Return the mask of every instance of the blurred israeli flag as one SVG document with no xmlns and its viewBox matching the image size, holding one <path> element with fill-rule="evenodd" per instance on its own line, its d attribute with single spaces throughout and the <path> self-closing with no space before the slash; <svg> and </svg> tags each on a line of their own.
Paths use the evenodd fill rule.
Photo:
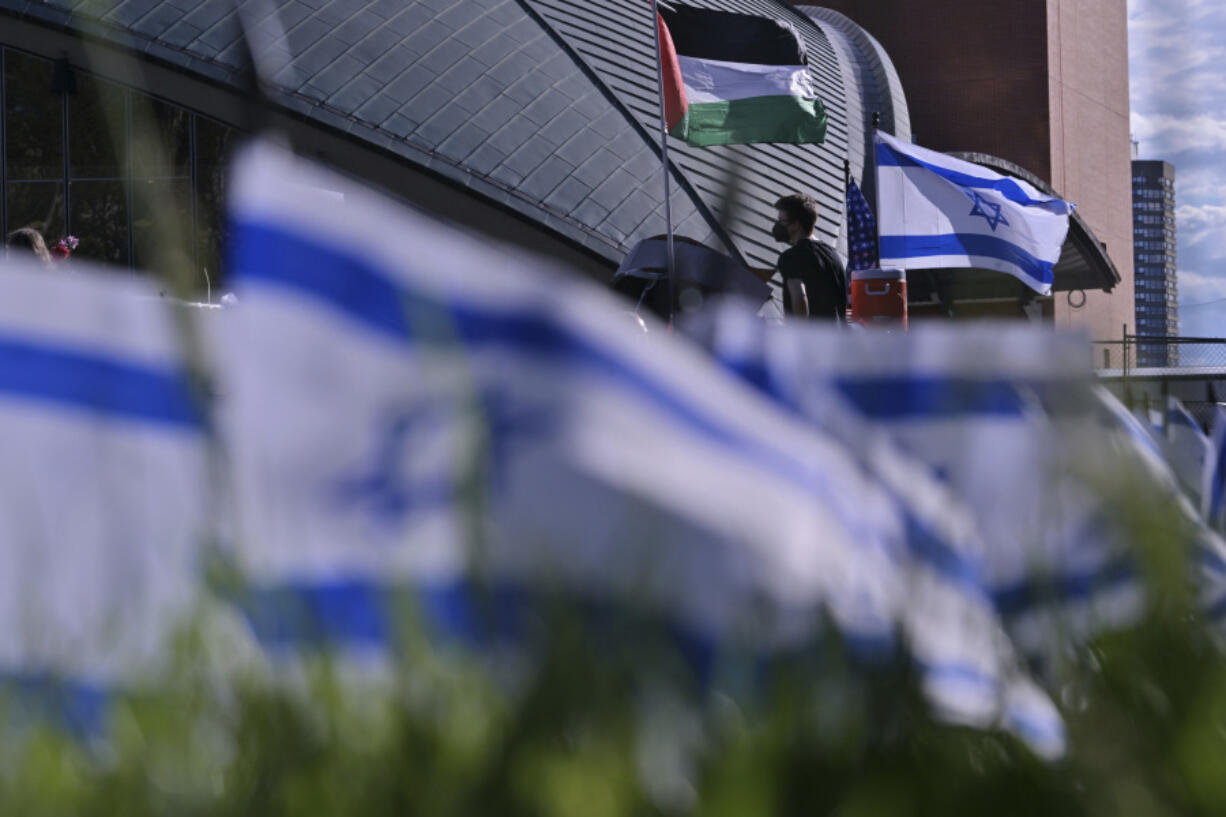
<svg viewBox="0 0 1226 817">
<path fill-rule="evenodd" d="M 0 600 L 0 695 L 15 708 L 6 712 L 6 723 L 35 710 L 62 719 L 75 731 L 93 735 L 104 727 L 109 696 L 167 660 L 169 638 L 197 597 L 196 561 L 208 521 L 205 414 L 189 385 L 171 307 L 146 281 L 76 267 L 71 275 L 29 267 L 10 257 L 0 278 Z"/>
<path fill-rule="evenodd" d="M 1210 527 L 1219 532 L 1226 532 L 1226 411 L 1219 405 L 1215 405 L 1212 423 L 1210 440 L 1212 455 L 1206 468 L 1202 493 L 1202 512 Z"/>
<path fill-rule="evenodd" d="M 1194 588 L 1205 617 L 1220 628 L 1226 620 L 1226 543 L 1210 512 L 1203 510 L 1199 513 L 1169 462 L 1159 427 L 1157 437 L 1152 425 L 1127 410 L 1122 403 L 1104 388 L 1096 387 L 1095 394 L 1100 410 L 1100 423 L 1109 440 L 1121 443 L 1115 446 L 1123 456 L 1116 459 L 1121 468 L 1140 473 L 1141 481 L 1140 490 L 1157 507 L 1165 507 L 1168 512 L 1168 529 L 1172 541 L 1188 543 L 1187 554 L 1193 569 Z M 1206 460 L 1204 473 L 1205 487 L 1201 500 L 1212 508 L 1218 472 L 1216 452 Z"/>
<path fill-rule="evenodd" d="M 1145 589 L 1120 504 L 1142 497 L 1169 515 L 1171 541 L 1185 544 L 1205 611 L 1216 620 L 1226 614 L 1226 545 L 1204 525 L 1178 485 L 1157 439 L 1106 390 L 1092 386 L 1088 343 L 1079 335 L 1000 325 L 932 326 L 903 337 L 887 333 L 831 334 L 812 326 L 770 332 L 727 312 L 711 319 L 696 333 L 724 364 L 784 405 L 863 453 L 884 445 L 897 447 L 923 464 L 954 498 L 941 500 L 946 507 L 961 507 L 974 521 L 977 535 L 944 538 L 971 566 L 1019 651 L 1034 659 L 1053 658 L 1092 634 L 1132 624 L 1144 610 Z M 886 482 L 913 507 L 931 507 L 940 493 L 925 484 L 924 470 L 916 468 L 909 494 L 895 480 Z"/>
<path fill-rule="evenodd" d="M 1168 396 L 1166 411 L 1166 433 L 1163 439 L 1164 452 L 1181 486 L 1193 504 L 1199 508 L 1201 504 L 1206 469 L 1213 470 L 1214 449 L 1209 437 L 1204 433 L 1199 422 L 1191 414 L 1179 399 L 1173 396 Z"/>
<path fill-rule="evenodd" d="M 940 325 L 902 335 L 883 333 L 827 333 L 814 326 L 767 332 L 752 324 L 721 315 L 710 343 L 720 359 L 812 423 L 856 447 L 882 435 L 926 468 L 929 481 L 938 480 L 973 520 L 979 534 L 954 541 L 1020 651 L 1029 656 L 1057 655 L 1070 639 L 1135 620 L 1143 608 L 1143 589 L 1132 568 L 1124 537 L 1100 499 L 1095 482 L 1105 443 L 1091 386 L 1089 346 L 1081 336 L 1005 325 Z"/>
<path fill-rule="evenodd" d="M 1059 258 L 1074 204 L 1038 191 L 1026 181 L 1005 176 L 983 167 L 876 132 L 877 189 L 880 265 L 910 269 L 957 268 L 968 267 L 993 270 L 1012 275 L 1040 294 L 1050 294 L 1054 265 Z"/>
<path fill-rule="evenodd" d="M 850 639 L 877 644 L 890 639 L 902 590 L 895 562 L 903 524 L 886 496 L 833 440 L 816 433 L 722 373 L 708 359 L 661 334 L 649 343 L 609 293 L 399 208 L 394 203 L 268 146 L 257 146 L 237 160 L 231 210 L 238 326 L 225 370 L 243 527 L 237 558 L 252 587 L 245 608 L 265 644 L 292 647 L 311 634 L 378 652 L 395 634 L 378 601 L 389 587 L 415 590 L 428 623 L 445 631 L 465 631 L 464 587 L 474 573 L 511 598 L 551 587 L 600 601 L 637 600 L 703 644 L 743 640 L 771 649 L 801 642 L 812 634 L 815 610 L 825 605 Z M 344 207 L 298 196 L 286 181 L 345 192 Z"/>
<path fill-rule="evenodd" d="M 803 647 L 814 634 L 815 610 L 826 609 L 854 646 L 870 650 L 885 646 L 900 628 L 924 669 L 929 695 L 942 713 L 960 722 L 1014 727 L 1047 754 L 1062 750 L 1062 726 L 1049 700 L 1021 672 L 1011 648 L 947 536 L 964 535 L 939 502 L 911 509 L 839 442 L 720 370 L 707 356 L 662 332 L 647 339 L 605 292 L 407 212 L 368 191 L 346 187 L 345 209 L 326 209 L 292 194 L 284 179 L 333 187 L 344 184 L 325 172 L 263 145 L 238 159 L 232 206 L 240 325 L 227 366 L 244 526 L 236 553 L 251 588 L 240 602 L 265 646 L 293 648 L 322 636 L 353 654 L 384 650 L 396 635 L 384 601 L 398 587 L 414 591 L 425 625 L 445 634 L 468 636 L 477 620 L 466 601 L 469 576 L 483 577 L 498 615 L 510 621 L 527 594 L 552 587 L 604 602 L 634 603 L 666 617 L 692 646 L 746 645 L 765 652 Z M 912 569 L 922 539 L 930 568 Z M 906 486 L 909 472 L 901 460 L 890 479 Z"/>
</svg>

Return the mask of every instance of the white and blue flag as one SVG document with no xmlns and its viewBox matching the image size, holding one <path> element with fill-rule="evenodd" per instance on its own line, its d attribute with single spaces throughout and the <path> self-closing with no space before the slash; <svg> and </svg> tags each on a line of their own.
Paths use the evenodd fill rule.
<svg viewBox="0 0 1226 817">
<path fill-rule="evenodd" d="M 1220 449 L 1219 422 L 1226 414 L 1218 407 L 1215 417 L 1213 451 L 1204 466 L 1205 487 L 1200 500 L 1210 507 L 1198 513 L 1167 458 L 1160 426 L 1156 431 L 1151 423 L 1128 411 L 1118 399 L 1104 388 L 1095 388 L 1102 428 L 1122 444 L 1115 446 L 1123 456 L 1123 464 L 1141 476 L 1140 492 L 1152 499 L 1154 506 L 1169 509 L 1168 527 L 1172 541 L 1190 541 L 1188 556 L 1193 570 L 1194 585 L 1204 616 L 1220 629 L 1226 618 L 1226 544 L 1216 523 L 1221 520 L 1213 515 L 1214 495 L 1220 488 L 1221 473 L 1217 467 L 1217 453 Z"/>
<path fill-rule="evenodd" d="M 22 265 L 10 257 L 0 278 L 0 497 L 0 695 L 15 708 L 5 712 L 10 726 L 16 715 L 49 716 L 81 735 L 96 735 L 104 729 L 111 695 L 140 682 L 166 663 L 170 638 L 199 597 L 197 563 L 209 520 L 205 411 L 189 384 L 170 302 L 157 297 L 152 282 L 76 268 L 71 275 Z"/>
<path fill-rule="evenodd" d="M 515 631 L 517 613 L 534 594 L 552 588 L 605 604 L 631 603 L 661 614 L 694 655 L 748 643 L 764 654 L 811 644 L 818 610 L 825 609 L 854 647 L 872 653 L 902 631 L 924 671 L 926 689 L 939 712 L 962 723 L 1011 727 L 1046 755 L 1061 752 L 1064 733 L 1054 706 L 1027 677 L 949 536 L 964 536 L 939 502 L 910 508 L 840 442 L 723 371 L 703 353 L 661 332 L 648 342 L 607 293 L 408 212 L 270 147 L 259 147 L 238 159 L 232 206 L 239 331 L 226 367 L 244 524 L 234 553 L 250 586 L 239 602 L 264 646 L 293 649 L 323 637 L 349 655 L 379 655 L 397 635 L 386 600 L 408 590 L 429 631 L 470 640 L 481 623 L 470 589 L 474 572 L 484 580 L 498 632 Z M 346 190 L 344 206 L 328 208 L 297 195 L 284 181 Z M 910 472 L 900 459 L 889 480 L 902 488 Z"/>
<path fill-rule="evenodd" d="M 994 529 L 981 529 L 978 510 L 957 493 L 946 469 L 934 467 L 906 446 L 894 423 L 904 426 L 949 417 L 953 428 L 967 428 L 969 418 L 986 403 L 1005 410 L 1012 403 L 1008 383 L 994 382 L 982 385 L 944 370 L 946 350 L 926 341 L 917 359 L 895 363 L 911 337 L 876 333 L 849 334 L 814 326 L 768 327 L 749 313 L 732 305 L 690 317 L 681 327 L 686 334 L 706 346 L 721 363 L 791 413 L 843 441 L 890 494 L 907 523 L 905 568 L 910 584 L 908 602 L 901 621 L 930 699 L 945 718 L 978 725 L 999 724 L 1016 732 L 1042 753 L 1056 754 L 1062 745 L 1062 728 L 1048 698 L 1019 666 L 1018 652 L 1005 635 L 994 596 L 994 550 L 1001 546 Z M 969 340 L 982 356 L 982 336 L 976 332 Z M 907 371 L 919 363 L 921 370 L 911 379 Z M 966 450 L 958 443 L 950 453 Z M 950 336 L 964 331 L 950 327 Z"/>
<path fill-rule="evenodd" d="M 878 131 L 876 135 L 877 188 L 880 265 L 910 269 L 973 268 L 998 271 L 1014 276 L 1041 295 L 1051 293 L 1054 265 L 1059 259 L 1074 205 L 1057 197 L 1041 193 L 1029 183 L 941 153 L 913 145 Z"/>
<path fill-rule="evenodd" d="M 1162 441 L 1164 453 L 1181 486 L 1195 507 L 1201 508 L 1206 472 L 1214 469 L 1214 448 L 1209 438 L 1202 429 L 1200 424 L 1179 399 L 1168 395 L 1166 410 L 1166 434 Z"/>
<path fill-rule="evenodd" d="M 1213 415 L 1210 437 L 1212 453 L 1209 465 L 1206 469 L 1202 494 L 1202 514 L 1211 528 L 1220 533 L 1226 532 L 1226 410 L 1220 405 L 1215 405 Z"/>
<path fill-rule="evenodd" d="M 1091 381 L 1090 349 L 1083 336 L 1009 324 L 934 325 L 906 334 L 828 332 L 817 326 L 768 331 L 728 311 L 707 334 L 717 358 L 812 423 L 866 455 L 880 435 L 922 466 L 908 482 L 888 481 L 910 508 L 959 508 L 974 521 L 975 535 L 943 536 L 947 548 L 958 554 L 1022 653 L 1039 659 L 1056 655 L 1081 638 L 1135 621 L 1144 609 L 1144 589 L 1116 515 L 1105 505 L 1097 480 L 1122 460 L 1108 457 L 1109 439 L 1103 429 Z M 882 472 L 880 456 L 872 467 Z"/>
<path fill-rule="evenodd" d="M 603 602 L 632 599 L 665 617 L 697 643 L 720 644 L 748 637 L 769 650 L 805 641 L 823 606 L 852 640 L 876 645 L 890 640 L 903 587 L 895 563 L 904 525 L 885 495 L 834 440 L 818 434 L 725 374 L 704 356 L 661 333 L 650 345 L 611 294 L 417 215 L 274 148 L 260 145 L 237 160 L 231 210 L 237 327 L 227 365 L 226 391 L 243 525 L 235 554 L 251 588 L 243 605 L 263 644 L 292 648 L 310 636 L 324 636 L 353 650 L 377 653 L 393 639 L 396 625 L 379 601 L 400 587 L 414 592 L 427 626 L 463 636 L 476 623 L 466 610 L 466 588 L 475 572 L 508 601 L 551 589 Z M 346 191 L 343 205 L 304 196 L 286 182 Z"/>
</svg>

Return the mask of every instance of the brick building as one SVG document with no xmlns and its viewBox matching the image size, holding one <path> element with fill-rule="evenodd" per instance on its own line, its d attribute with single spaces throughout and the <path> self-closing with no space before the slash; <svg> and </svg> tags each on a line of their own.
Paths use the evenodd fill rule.
<svg viewBox="0 0 1226 817">
<path fill-rule="evenodd" d="M 1025 0 L 1004 4 L 964 0 L 826 0 L 822 3 L 852 18 L 882 44 L 898 70 L 908 102 L 912 131 L 918 144 L 941 151 L 992 155 L 1021 167 L 1079 206 L 1079 214 L 1105 248 L 1121 281 L 1112 291 L 1059 292 L 1044 308 L 1058 326 L 1084 326 L 1096 338 L 1117 338 L 1133 325 L 1133 278 L 1126 3 L 1122 0 Z"/>
</svg>

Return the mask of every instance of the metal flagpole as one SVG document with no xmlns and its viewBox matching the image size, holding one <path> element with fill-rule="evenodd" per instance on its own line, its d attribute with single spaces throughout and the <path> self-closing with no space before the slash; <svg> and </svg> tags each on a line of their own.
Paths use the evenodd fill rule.
<svg viewBox="0 0 1226 817">
<path fill-rule="evenodd" d="M 873 201 L 873 208 L 875 220 L 875 229 L 877 248 L 877 266 L 881 268 L 880 231 L 881 218 L 880 207 L 880 196 L 877 166 L 877 132 L 880 127 L 880 111 L 874 111 L 872 115 L 872 138 L 870 147 L 869 166 L 871 170 Z"/>
<path fill-rule="evenodd" d="M 663 65 L 663 57 L 661 49 L 660 22 L 657 0 L 651 0 L 652 20 L 657 61 L 657 76 L 659 100 L 660 141 L 664 182 L 664 201 L 666 225 L 667 270 L 669 313 L 669 326 L 672 327 L 675 298 L 675 273 L 674 246 L 671 213 L 670 179 L 667 138 L 666 110 L 664 94 Z"/>
</svg>

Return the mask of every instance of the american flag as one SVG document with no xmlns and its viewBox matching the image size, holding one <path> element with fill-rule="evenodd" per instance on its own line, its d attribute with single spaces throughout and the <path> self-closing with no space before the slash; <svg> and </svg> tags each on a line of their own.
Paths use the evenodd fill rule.
<svg viewBox="0 0 1226 817">
<path fill-rule="evenodd" d="M 846 193 L 846 208 L 848 224 L 848 236 L 849 270 L 869 269 L 878 266 L 878 240 L 876 223 L 872 212 L 864 196 L 854 181 L 849 181 Z"/>
</svg>

